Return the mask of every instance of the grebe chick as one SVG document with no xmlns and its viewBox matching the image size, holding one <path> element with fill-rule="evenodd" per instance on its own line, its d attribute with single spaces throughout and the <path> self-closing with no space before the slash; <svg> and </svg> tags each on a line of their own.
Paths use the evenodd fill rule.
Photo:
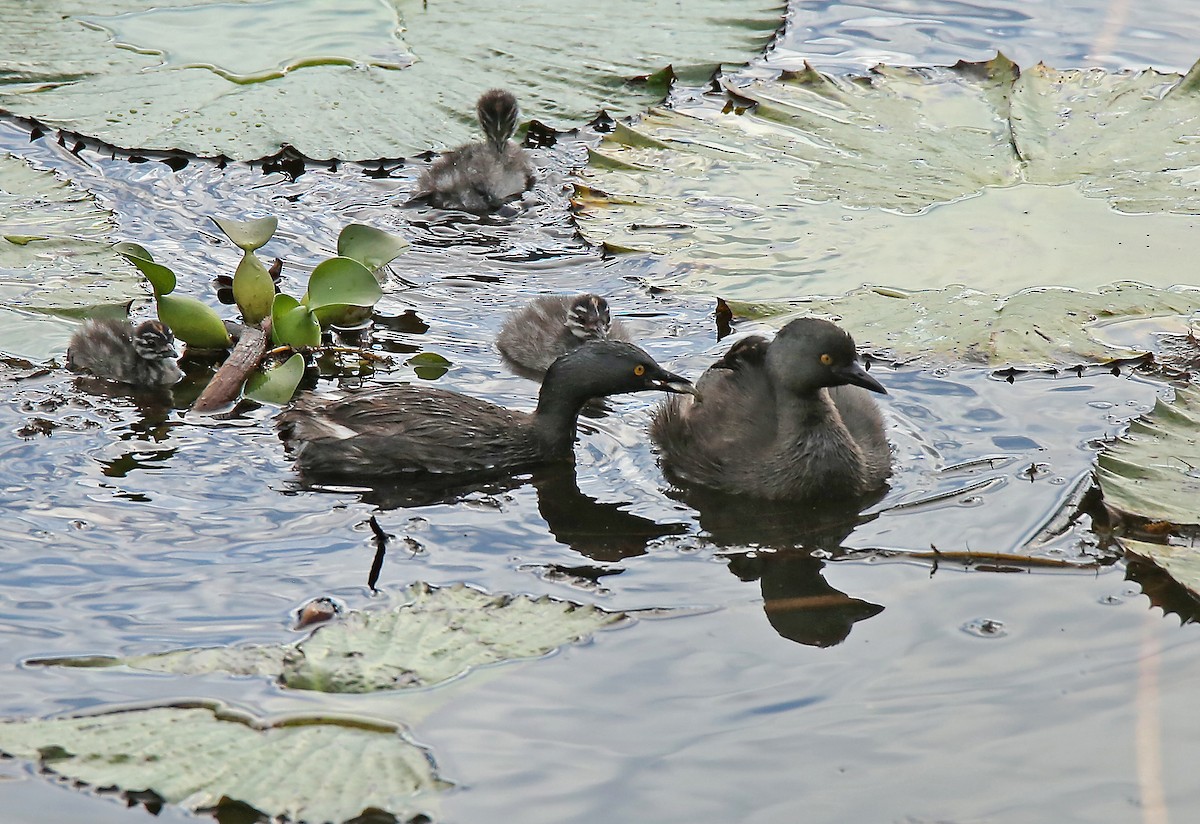
<svg viewBox="0 0 1200 824">
<path fill-rule="evenodd" d="M 497 347 L 506 362 L 515 373 L 534 380 L 542 380 L 548 368 L 558 357 L 590 340 L 613 340 L 628 341 L 629 337 L 620 321 L 612 319 L 608 303 L 603 297 L 594 294 L 540 296 L 511 313 L 503 324 L 497 337 Z"/>
<path fill-rule="evenodd" d="M 582 406 L 590 399 L 606 395 L 647 390 L 695 393 L 690 382 L 661 368 L 646 352 L 631 344 L 615 341 L 589 341 L 558 359 L 547 371 L 534 413 L 517 411 L 455 392 L 423 386 L 400 385 L 369 389 L 333 401 L 312 396 L 302 397 L 278 417 L 281 437 L 292 444 L 297 466 L 306 480 L 338 480 L 359 484 L 377 479 L 444 482 L 452 476 L 490 476 L 507 474 L 541 464 L 573 461 L 577 419 Z"/>
<path fill-rule="evenodd" d="M 756 336 L 743 339 L 703 374 L 696 385 L 704 400 L 698 404 L 689 399 L 670 399 L 659 407 L 652 422 L 651 437 L 661 446 L 663 469 L 676 484 L 776 500 L 852 502 L 880 489 L 891 473 L 891 453 L 878 408 L 866 390 L 886 394 L 884 387 L 861 367 L 852 337 L 831 322 L 803 317 L 787 324 L 772 341 Z"/>
<path fill-rule="evenodd" d="M 74 371 L 85 371 L 104 379 L 146 387 L 174 385 L 183 375 L 176 361 L 177 356 L 172 331 L 158 320 L 146 320 L 134 328 L 129 321 L 116 319 L 94 319 L 85 321 L 72 337 L 67 350 L 67 366 Z"/>
<path fill-rule="evenodd" d="M 436 208 L 461 210 L 479 214 L 491 212 L 519 196 L 532 187 L 536 180 L 530 160 L 524 149 L 509 140 L 516 132 L 519 110 L 515 97 L 507 90 L 493 89 L 483 94 L 477 102 L 476 113 L 486 138 L 484 142 L 469 143 L 444 154 L 421 174 L 412 201 L 424 200 Z"/>
</svg>

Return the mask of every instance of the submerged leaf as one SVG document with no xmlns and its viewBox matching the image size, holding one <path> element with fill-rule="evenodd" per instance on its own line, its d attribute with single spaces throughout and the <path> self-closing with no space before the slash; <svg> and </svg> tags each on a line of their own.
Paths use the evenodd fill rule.
<svg viewBox="0 0 1200 824">
<path fill-rule="evenodd" d="M 338 255 L 356 260 L 373 272 L 386 265 L 410 247 L 408 242 L 397 236 L 364 224 L 351 223 L 342 229 L 338 237 L 337 250 Z"/>
<path fill-rule="evenodd" d="M 428 753 L 404 737 L 396 726 L 359 719 L 336 720 L 326 717 L 297 717 L 269 725 L 253 717 L 213 703 L 149 708 L 70 718 L 56 718 L 0 723 L 0 752 L 37 763 L 50 773 L 97 788 L 114 788 L 128 792 L 152 791 L 168 802 L 196 812 L 233 801 L 245 804 L 273 819 L 277 817 L 299 822 L 345 822 L 370 809 L 383 810 L 403 820 L 428 809 L 431 794 L 451 786 L 439 777 Z"/>
<path fill-rule="evenodd" d="M 232 242 L 246 253 L 250 253 L 260 248 L 268 242 L 274 234 L 278 226 L 278 219 L 273 216 L 242 221 L 226 218 L 211 217 L 213 221 L 228 238 Z"/>
<path fill-rule="evenodd" d="M 1200 525 L 1200 388 L 1177 388 L 1174 400 L 1169 402 L 1158 399 L 1151 413 L 1131 421 L 1127 434 L 1104 448 L 1098 459 L 1097 476 L 1107 507 L 1127 515 L 1180 525 Z"/>
<path fill-rule="evenodd" d="M 482 89 L 510 87 L 532 115 L 555 128 L 573 128 L 605 109 L 615 116 L 641 111 L 661 99 L 661 86 L 635 80 L 670 65 L 686 83 L 705 83 L 722 63 L 742 63 L 769 43 L 782 21 L 785 6 L 777 0 L 693 0 L 687 4 L 615 0 L 596 5 L 545 0 L 380 3 L 376 0 L 261 0 L 249 3 L 198 0 L 183 7 L 163 7 L 151 0 L 114 0 L 103 5 L 75 0 L 48 5 L 17 0 L 0 0 L 0 107 L 12 113 L 128 148 L 183 150 L 200 155 L 256 160 L 290 145 L 307 157 L 357 159 L 409 156 L 436 146 L 454 146 L 475 134 L 474 104 Z"/>
<path fill-rule="evenodd" d="M 169 327 L 177 338 L 198 349 L 220 349 L 230 347 L 231 341 L 223 321 L 210 307 L 198 300 L 186 296 L 162 295 L 157 299 L 159 319 Z"/>
<path fill-rule="evenodd" d="M 460 584 L 442 589 L 414 583 L 404 594 L 404 603 L 388 611 L 352 612 L 320 627 L 296 646 L 248 646 L 213 649 L 191 649 L 119 659 L 88 658 L 46 660 L 32 663 L 72 666 L 126 665 L 134 668 L 177 673 L 227 672 L 248 675 L 277 674 L 284 685 L 299 689 L 352 693 L 429 686 L 454 678 L 482 665 L 546 655 L 562 645 L 581 641 L 597 630 L 624 620 L 626 615 L 544 597 L 490 595 Z"/>
<path fill-rule="evenodd" d="M 290 401 L 304 374 L 305 366 L 303 355 L 296 353 L 282 364 L 270 369 L 257 371 L 248 378 L 244 392 L 245 396 L 257 402 L 276 405 L 282 405 Z"/>
</svg>

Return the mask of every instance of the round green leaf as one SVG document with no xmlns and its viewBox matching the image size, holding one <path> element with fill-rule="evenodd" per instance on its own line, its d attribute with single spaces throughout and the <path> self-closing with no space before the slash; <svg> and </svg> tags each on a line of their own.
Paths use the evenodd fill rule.
<svg viewBox="0 0 1200 824">
<path fill-rule="evenodd" d="M 294 298 L 285 294 L 276 294 L 271 312 L 272 322 L 272 338 L 277 345 L 287 345 L 296 348 L 320 346 L 321 334 L 320 326 L 313 312 L 301 304 Z"/>
<path fill-rule="evenodd" d="M 384 266 L 400 254 L 409 248 L 409 244 L 403 239 L 384 231 L 362 224 L 353 223 L 346 226 L 339 235 L 337 250 L 339 256 L 350 258 L 361 263 L 370 270 L 374 271 Z"/>
<path fill-rule="evenodd" d="M 160 295 L 157 300 L 158 304 L 158 317 L 174 331 L 175 336 L 189 345 L 201 349 L 216 349 L 227 348 L 231 342 L 223 321 L 210 307 L 196 299 L 182 296 Z"/>
<path fill-rule="evenodd" d="M 443 376 L 453 364 L 443 356 L 430 352 L 422 352 L 407 360 L 406 364 L 412 366 L 417 376 L 424 380 L 435 380 Z"/>
<path fill-rule="evenodd" d="M 233 243 L 247 252 L 253 252 L 267 243 L 276 231 L 279 222 L 275 216 L 268 217 L 241 221 L 225 218 L 211 218 L 218 227 Z"/>
<path fill-rule="evenodd" d="M 337 304 L 365 307 L 372 307 L 382 295 L 382 290 L 371 271 L 357 260 L 339 256 L 324 261 L 315 268 L 310 277 L 305 302 L 310 309 L 316 309 Z"/>
<path fill-rule="evenodd" d="M 298 353 L 292 355 L 289 359 L 279 366 L 266 370 L 255 372 L 247 380 L 244 392 L 245 396 L 258 402 L 282 406 L 290 400 L 304 374 L 305 365 L 303 356 Z"/>
<path fill-rule="evenodd" d="M 315 309 L 312 313 L 322 329 L 334 326 L 345 329 L 353 329 L 363 326 L 370 318 L 372 313 L 370 307 L 342 304 L 332 304 Z"/>
<path fill-rule="evenodd" d="M 274 283 L 270 274 L 253 252 L 246 250 L 233 278 L 233 290 L 234 296 L 245 323 L 252 325 L 257 324 L 271 312 L 275 291 Z"/>
<path fill-rule="evenodd" d="M 138 244 L 130 242 L 122 242 L 114 245 L 114 250 L 124 257 L 144 274 L 149 282 L 156 296 L 166 295 L 172 292 L 176 285 L 176 277 L 172 270 L 167 267 L 153 261 L 151 254 L 143 247 Z"/>
</svg>

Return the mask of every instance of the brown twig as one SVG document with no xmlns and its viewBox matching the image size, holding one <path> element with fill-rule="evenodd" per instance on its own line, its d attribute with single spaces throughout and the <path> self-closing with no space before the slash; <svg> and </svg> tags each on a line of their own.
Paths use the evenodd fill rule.
<svg viewBox="0 0 1200 824">
<path fill-rule="evenodd" d="M 193 405 L 192 410 L 197 413 L 208 414 L 228 406 L 236 400 L 247 377 L 260 363 L 266 351 L 270 338 L 270 319 L 265 319 L 260 327 L 245 326 L 237 343 L 230 355 L 222 365 Z"/>
</svg>

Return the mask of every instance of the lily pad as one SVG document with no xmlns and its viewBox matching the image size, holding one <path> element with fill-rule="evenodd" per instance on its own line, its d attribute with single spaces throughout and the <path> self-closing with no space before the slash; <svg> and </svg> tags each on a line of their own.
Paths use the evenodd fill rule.
<svg viewBox="0 0 1200 824">
<path fill-rule="evenodd" d="M 304 374 L 305 368 L 304 357 L 298 353 L 292 355 L 287 361 L 273 368 L 253 373 L 247 380 L 244 393 L 247 397 L 257 402 L 276 405 L 282 405 L 290 401 Z"/>
<path fill-rule="evenodd" d="M 1200 548 L 1143 542 L 1127 538 L 1121 538 L 1120 542 L 1128 552 L 1151 561 L 1189 591 L 1193 597 L 1200 598 Z"/>
<path fill-rule="evenodd" d="M 357 261 L 373 272 L 388 264 L 399 255 L 409 248 L 409 243 L 401 238 L 384 231 L 363 224 L 351 223 L 342 229 L 338 237 L 337 254 Z"/>
<path fill-rule="evenodd" d="M 566 644 L 580 642 L 599 629 L 622 621 L 626 615 L 546 597 L 491 595 L 460 584 L 442 588 L 417 583 L 405 590 L 402 603 L 389 611 L 349 613 L 335 622 L 317 628 L 308 638 L 294 646 L 247 646 L 211 649 L 187 649 L 121 659 L 100 657 L 41 660 L 35 664 L 91 667 L 124 665 L 138 669 L 187 674 L 223 671 L 239 675 L 275 675 L 288 687 L 328 692 L 357 693 L 430 686 L 454 678 L 482 665 L 543 656 Z"/>
<path fill-rule="evenodd" d="M 1127 433 L 1118 440 L 1106 446 L 1098 458 L 1097 475 L 1106 505 L 1113 510 L 1136 517 L 1180 525 L 1200 525 L 1200 388 L 1179 388 L 1172 402 L 1158 400 L 1150 413 L 1131 422 Z"/>
<path fill-rule="evenodd" d="M 335 9 L 323 0 L 266 0 L 239 4 L 210 0 L 161 9 L 151 0 L 113 0 L 100 16 L 94 3 L 72 0 L 50 6 L 16 0 L 0 0 L 0 108 L 128 148 L 184 150 L 198 155 L 253 159 L 273 154 L 286 144 L 313 158 L 369 159 L 410 155 L 432 147 L 460 144 L 475 132 L 473 106 L 480 92 L 496 85 L 513 89 L 528 112 L 552 126 L 571 128 L 605 110 L 618 115 L 641 111 L 661 98 L 661 85 L 636 82 L 668 66 L 690 83 L 702 83 L 724 62 L 742 63 L 766 46 L 783 20 L 784 4 L 770 0 L 697 0 L 685 4 L 611 0 L 603 4 L 563 3 L 552 0 L 425 2 L 418 0 L 346 0 Z"/>
<path fill-rule="evenodd" d="M 578 225 L 586 237 L 615 251 L 649 252 L 664 259 L 673 286 L 745 300 L 780 300 L 839 295 L 866 284 L 928 291 L 960 283 L 1001 297 L 1029 287 L 1062 286 L 1087 291 L 1123 279 L 1165 288 L 1193 280 L 1183 267 L 1200 226 L 1200 140 L 1200 97 L 1192 74 L 1061 72 L 1040 65 L 1023 72 L 1001 56 L 989 62 L 934 69 L 878 68 L 863 78 L 835 78 L 811 70 L 777 79 L 761 79 L 651 112 L 635 126 L 620 126 L 597 147 L 577 186 Z"/>
<path fill-rule="evenodd" d="M 99 206 L 92 196 L 57 179 L 53 174 L 38 171 L 16 158 L 0 153 L 0 351 L 39 362 L 63 354 L 76 324 L 68 320 L 92 316 L 125 316 L 129 301 L 148 296 L 139 275 L 114 251 L 105 236 L 115 228 L 111 213 Z"/>
<path fill-rule="evenodd" d="M 421 352 L 408 359 L 405 363 L 413 368 L 416 375 L 423 380 L 437 380 L 447 373 L 452 365 L 450 361 L 444 357 L 432 352 Z"/>
<path fill-rule="evenodd" d="M 346 822 L 370 809 L 385 811 L 403 820 L 428 810 L 435 793 L 451 786 L 439 777 L 428 752 L 405 738 L 397 726 L 356 719 L 339 720 L 326 717 L 295 717 L 273 725 L 215 703 L 158 707 L 71 718 L 38 719 L 0 724 L 0 750 L 13 757 L 34 761 L 51 774 L 96 788 L 115 788 L 130 793 L 153 792 L 167 802 L 195 812 L 231 802 L 246 804 L 268 817 L 300 822 Z"/>
<path fill-rule="evenodd" d="M 1148 330 L 1156 325 L 1174 329 L 1180 316 L 1200 310 L 1200 289 L 1182 287 L 1166 289 L 1125 282 L 1091 291 L 1056 288 L 1030 288 L 1004 298 L 960 286 L 937 290 L 912 292 L 893 289 L 863 288 L 839 298 L 773 305 L 729 303 L 736 315 L 762 318 L 777 313 L 780 326 L 796 314 L 797 306 L 803 307 L 799 314 L 817 314 L 839 322 L 851 331 L 860 346 L 907 361 L 928 362 L 969 362 L 992 366 L 1057 367 L 1140 356 L 1143 350 L 1129 348 L 1111 339 L 1104 331 L 1117 320 L 1144 318 Z"/>
</svg>

